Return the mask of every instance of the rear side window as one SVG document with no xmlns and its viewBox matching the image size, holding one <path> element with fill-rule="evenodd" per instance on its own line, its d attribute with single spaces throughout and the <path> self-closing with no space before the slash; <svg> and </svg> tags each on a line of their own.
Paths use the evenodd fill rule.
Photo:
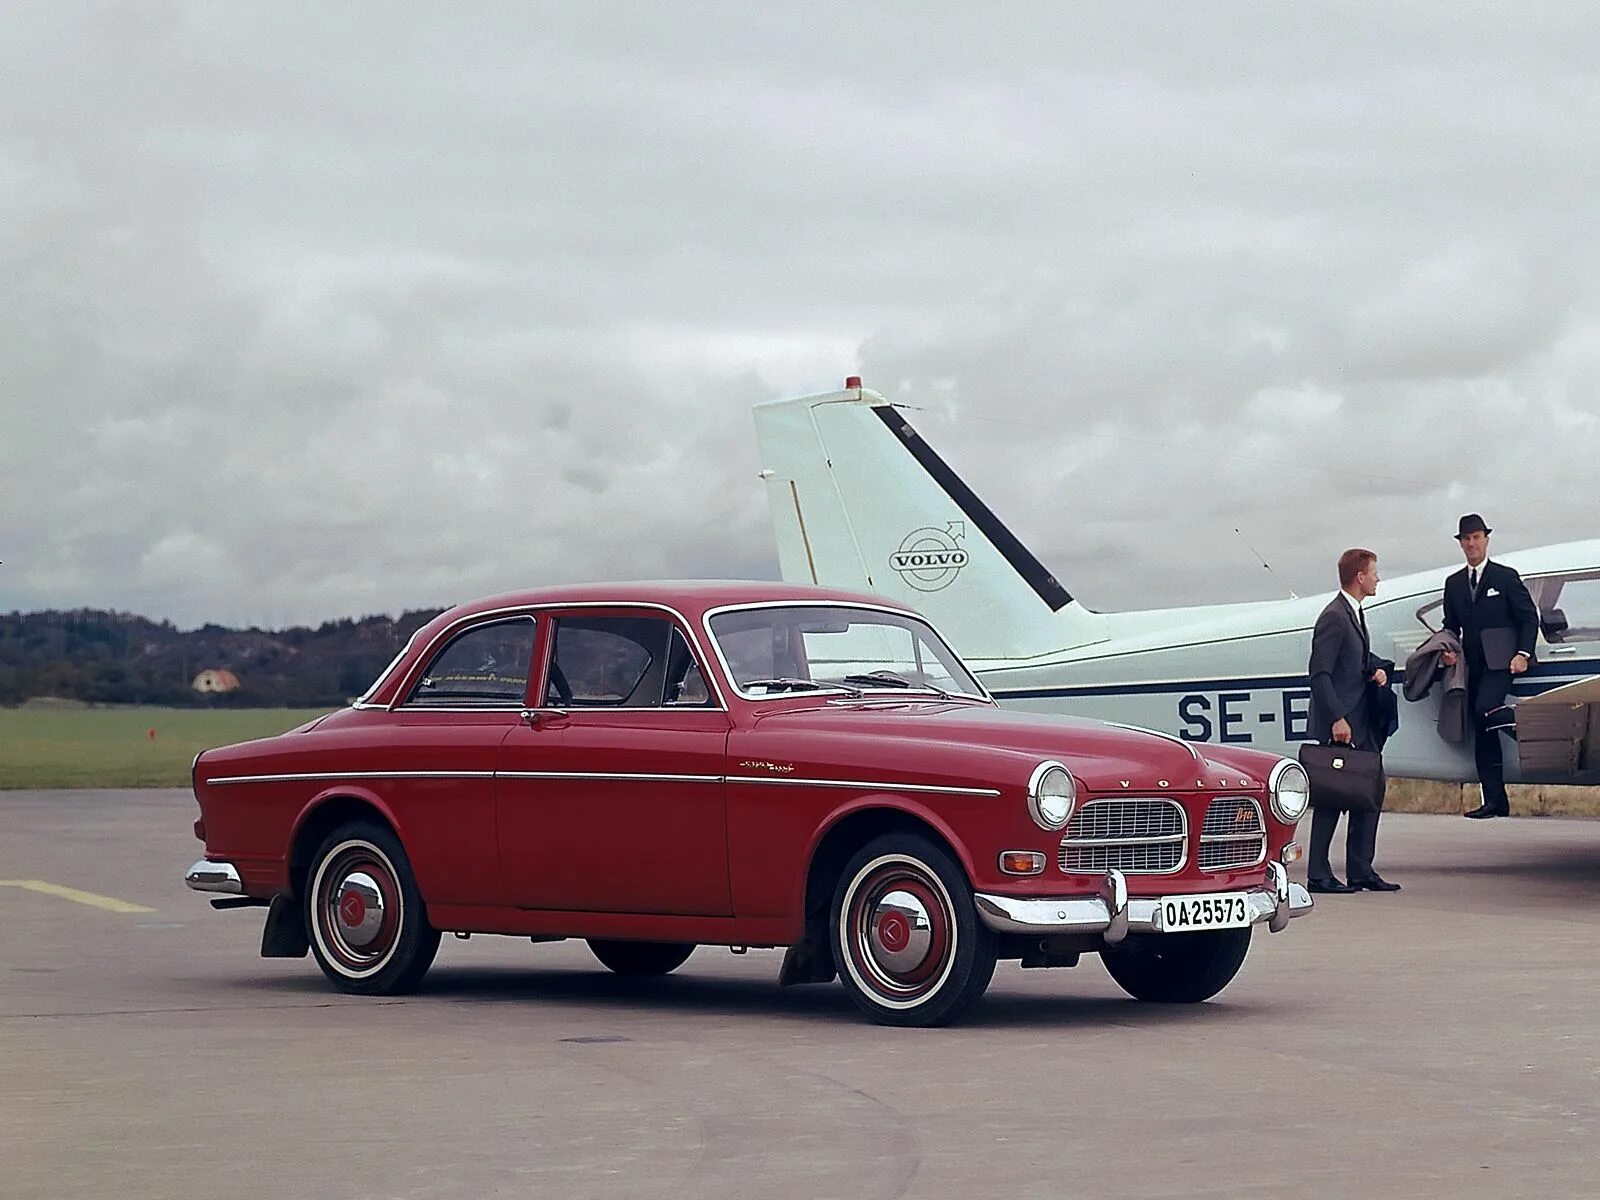
<svg viewBox="0 0 1600 1200">
<path fill-rule="evenodd" d="M 525 701 L 536 628 L 534 618 L 525 616 L 472 627 L 454 637 L 433 659 L 404 702 L 410 707 L 520 707 Z"/>
</svg>

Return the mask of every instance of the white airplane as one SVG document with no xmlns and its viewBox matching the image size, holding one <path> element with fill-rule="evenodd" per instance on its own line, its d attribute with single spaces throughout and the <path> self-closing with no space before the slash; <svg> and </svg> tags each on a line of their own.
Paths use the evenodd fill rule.
<svg viewBox="0 0 1600 1200">
<path fill-rule="evenodd" d="M 1002 705 L 1142 726 L 1190 741 L 1248 744 L 1292 757 L 1308 736 L 1310 629 L 1330 596 L 1117 613 L 1092 611 L 1076 600 L 913 429 L 904 411 L 851 377 L 841 392 L 758 403 L 754 413 L 784 579 L 868 590 L 914 605 L 939 627 Z M 1598 538 L 1494 556 L 1521 572 L 1541 613 L 1536 665 L 1516 681 L 1518 741 L 1505 741 L 1507 781 L 1600 784 L 1600 543 Z M 1365 608 L 1374 651 L 1403 669 L 1406 657 L 1439 626 L 1444 579 L 1459 563 L 1384 582 Z M 1429 699 L 1401 705 L 1401 728 L 1385 748 L 1385 768 L 1394 776 L 1461 782 L 1477 780 L 1470 744 L 1448 744 L 1434 729 L 1443 690 L 1436 685 Z"/>
</svg>

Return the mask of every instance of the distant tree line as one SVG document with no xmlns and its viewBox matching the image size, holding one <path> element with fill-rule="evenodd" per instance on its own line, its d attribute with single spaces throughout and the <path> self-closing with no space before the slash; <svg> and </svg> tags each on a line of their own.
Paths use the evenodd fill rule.
<svg viewBox="0 0 1600 1200">
<path fill-rule="evenodd" d="M 88 609 L 0 614 L 0 705 L 14 705 L 39 696 L 94 702 L 209 707 L 334 707 L 362 694 L 413 633 L 441 610 L 417 610 L 398 617 L 372 616 L 328 622 L 314 628 L 298 626 L 281 630 L 235 629 L 213 624 L 187 631 L 131 614 Z M 241 685 L 236 691 L 205 694 L 193 690 L 193 678 L 205 669 L 226 669 L 238 677 Z"/>
</svg>

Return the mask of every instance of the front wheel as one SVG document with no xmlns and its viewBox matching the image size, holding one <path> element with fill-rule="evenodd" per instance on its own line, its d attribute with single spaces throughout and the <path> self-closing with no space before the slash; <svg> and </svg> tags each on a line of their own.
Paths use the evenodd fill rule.
<svg viewBox="0 0 1600 1200">
<path fill-rule="evenodd" d="M 343 992 L 367 995 L 390 995 L 414 990 L 437 954 L 441 934 L 427 922 L 423 901 L 400 839 L 390 829 L 371 822 L 353 822 L 333 831 L 318 848 L 308 873 L 304 907 L 308 939 L 319 966 L 330 981 Z"/>
<path fill-rule="evenodd" d="M 838 973 L 853 1003 L 875 1021 L 894 1026 L 936 1026 L 958 1019 L 980 999 L 992 978 L 997 953 L 994 934 L 980 921 L 966 876 L 948 852 L 927 838 L 916 834 L 886 834 L 867 844 L 847 862 L 836 886 L 830 912 L 830 943 Z"/>
<path fill-rule="evenodd" d="M 1109 946 L 1100 954 L 1107 971 L 1121 988 L 1135 999 L 1163 1003 L 1197 1003 L 1211 998 L 1225 988 L 1242 966 L 1250 944 L 1250 928 L 1217 931 L 1133 936 L 1117 946 Z"/>
<path fill-rule="evenodd" d="M 599 961 L 613 972 L 625 976 L 640 977 L 657 976 L 669 973 L 684 963 L 696 948 L 695 944 L 665 943 L 601 939 L 588 939 L 589 947 Z"/>
</svg>

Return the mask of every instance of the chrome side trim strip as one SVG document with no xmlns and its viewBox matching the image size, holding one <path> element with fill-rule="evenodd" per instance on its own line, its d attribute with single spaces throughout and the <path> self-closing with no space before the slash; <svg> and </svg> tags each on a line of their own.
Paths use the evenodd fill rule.
<svg viewBox="0 0 1600 1200">
<path fill-rule="evenodd" d="M 322 772 L 269 774 L 213 777 L 206 780 L 207 785 L 218 785 L 273 782 L 290 782 L 355 779 L 468 778 L 493 779 L 493 771 L 351 771 L 347 772 Z"/>
<path fill-rule="evenodd" d="M 784 786 L 799 786 L 877 790 L 991 797 L 998 797 L 1002 794 L 998 789 L 874 781 L 836 780 L 805 778 L 738 776 L 726 776 L 727 783 Z"/>
<path fill-rule="evenodd" d="M 642 773 L 594 772 L 525 771 L 497 771 L 495 778 L 522 779 L 662 782 L 721 784 L 725 782 L 725 776 Z"/>
<path fill-rule="evenodd" d="M 527 706 L 521 703 L 502 705 L 436 705 L 431 703 L 403 705 L 393 711 L 409 718 L 421 714 L 444 713 L 455 713 L 502 714 L 509 713 L 520 714 L 527 710 Z M 390 711 L 381 707 L 368 705 L 367 708 L 378 708 L 384 711 Z"/>
<path fill-rule="evenodd" d="M 281 782 L 301 782 L 352 779 L 489 779 L 498 778 L 630 781 L 641 782 L 725 783 L 832 788 L 993 797 L 1002 795 L 998 789 L 877 781 L 838 780 L 742 776 L 682 775 L 658 773 L 501 771 L 354 771 L 224 776 L 211 778 L 205 781 L 209 785 Z"/>
</svg>

